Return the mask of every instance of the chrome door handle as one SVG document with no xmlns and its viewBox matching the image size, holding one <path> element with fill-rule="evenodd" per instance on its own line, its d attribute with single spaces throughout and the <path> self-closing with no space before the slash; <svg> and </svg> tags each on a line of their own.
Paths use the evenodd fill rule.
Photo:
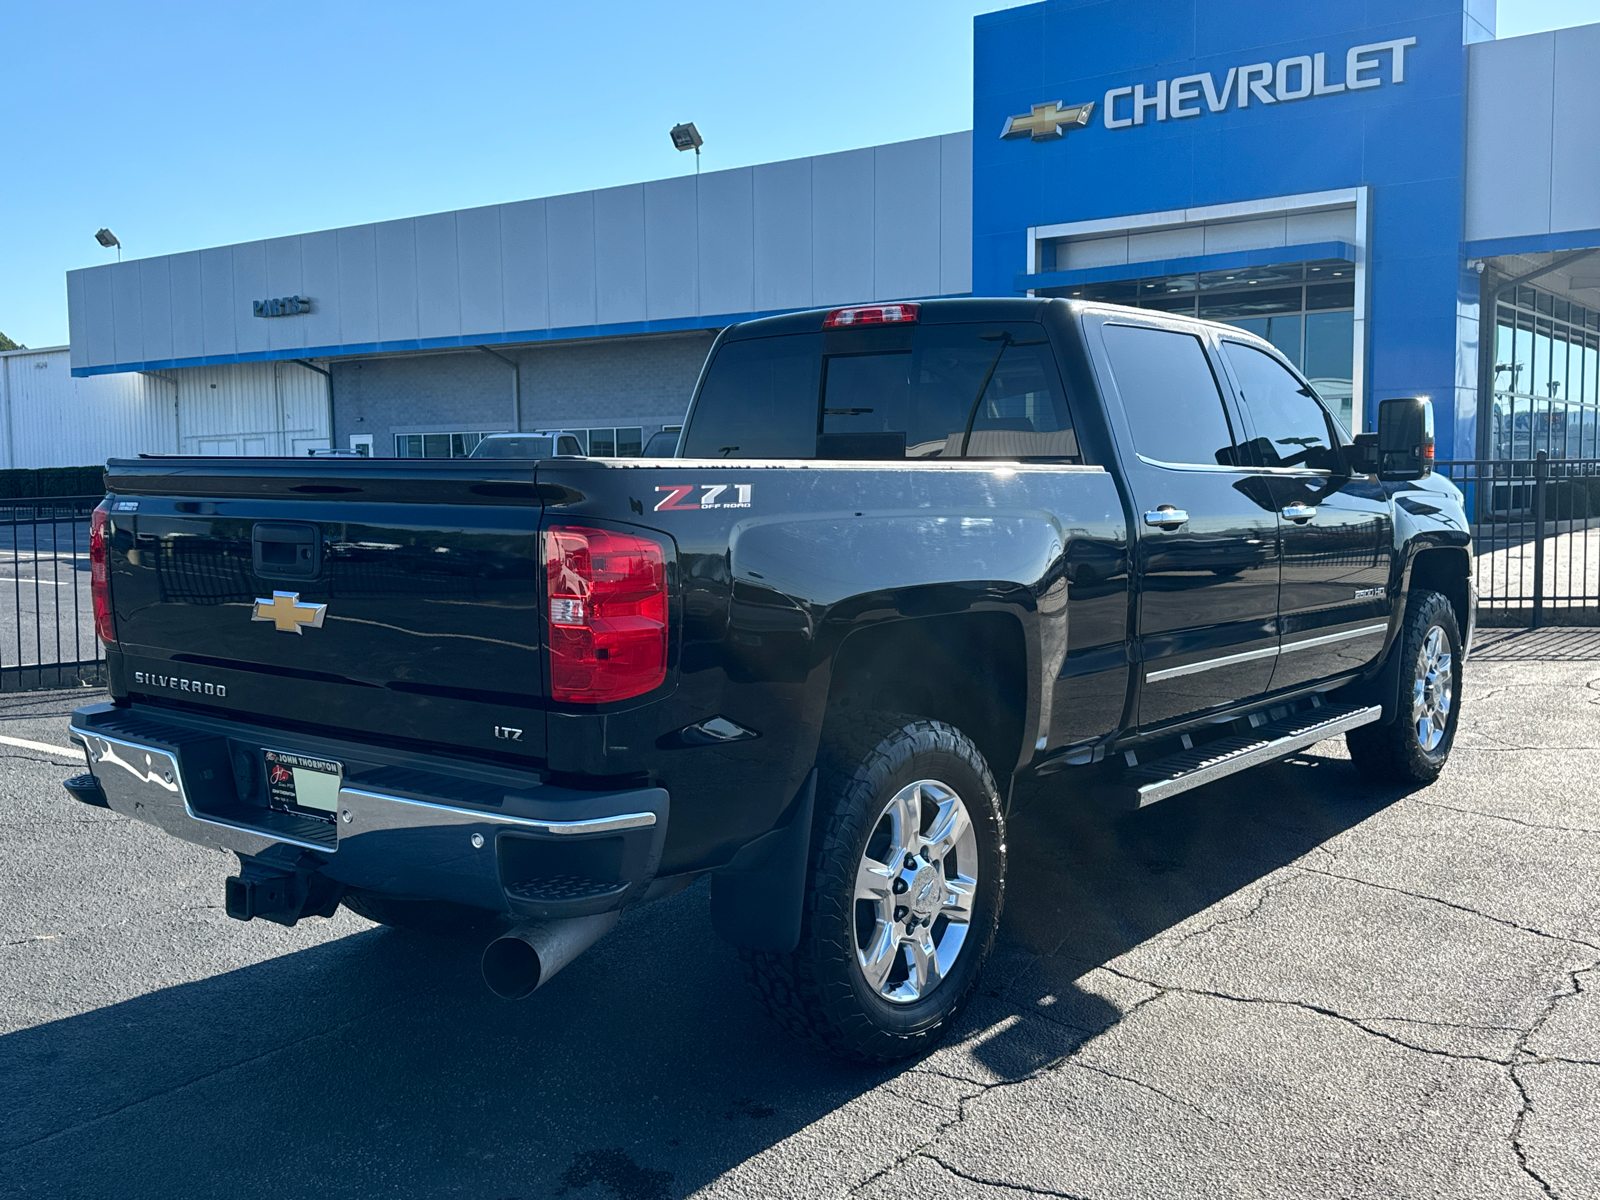
<svg viewBox="0 0 1600 1200">
<path fill-rule="evenodd" d="M 1147 526 L 1174 529 L 1188 522 L 1189 516 L 1187 512 L 1168 505 L 1163 505 L 1154 510 L 1144 512 L 1144 521 Z"/>
<path fill-rule="evenodd" d="M 1317 509 L 1304 503 L 1296 502 L 1283 507 L 1280 511 L 1281 516 L 1289 520 L 1301 523 L 1311 520 L 1317 515 Z"/>
</svg>

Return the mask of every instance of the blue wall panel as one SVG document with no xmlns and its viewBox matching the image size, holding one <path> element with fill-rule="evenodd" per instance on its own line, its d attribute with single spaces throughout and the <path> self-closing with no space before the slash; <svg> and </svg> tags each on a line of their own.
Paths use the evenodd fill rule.
<svg viewBox="0 0 1600 1200">
<path fill-rule="evenodd" d="M 1464 109 L 1463 0 L 1323 0 L 1316 4 L 1285 4 L 1275 0 L 1051 0 L 975 19 L 973 272 L 976 293 L 1012 294 L 1016 275 L 1026 269 L 1026 234 L 1034 226 L 1250 201 L 1318 191 L 1370 187 L 1372 214 L 1367 412 L 1384 396 L 1424 392 L 1440 399 L 1440 453 L 1472 453 L 1471 427 L 1454 418 L 1457 357 L 1456 299 L 1462 232 Z M 1159 82 L 1208 71 L 1219 86 L 1231 68 L 1322 53 L 1327 84 L 1344 81 L 1347 50 L 1356 45 L 1414 36 L 1417 43 L 1404 51 L 1404 82 L 1393 83 L 1390 52 L 1380 54 L 1377 87 L 1297 99 L 1274 96 L 1212 113 L 1201 95 L 1199 115 L 1161 120 L 1153 109 L 1139 126 L 1109 128 L 1104 102 L 1110 89 L 1141 85 L 1153 96 Z M 999 139 L 1005 119 L 1050 101 L 1097 104 L 1090 125 L 1046 142 Z M 1285 81 L 1291 95 L 1301 72 L 1291 67 Z M 1122 98 L 1114 116 L 1129 116 L 1131 99 Z"/>
</svg>

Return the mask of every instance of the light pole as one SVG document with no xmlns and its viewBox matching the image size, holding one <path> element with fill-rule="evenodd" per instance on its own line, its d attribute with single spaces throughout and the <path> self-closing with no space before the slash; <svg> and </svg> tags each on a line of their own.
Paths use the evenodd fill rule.
<svg viewBox="0 0 1600 1200">
<path fill-rule="evenodd" d="M 700 169 L 700 149 L 704 141 L 693 122 L 677 124 L 669 132 L 674 146 L 679 152 L 693 149 L 695 153 L 696 172 L 698 176 Z"/>
<path fill-rule="evenodd" d="M 103 247 L 107 248 L 116 247 L 118 255 L 118 262 L 121 263 L 121 243 L 114 233 L 107 228 L 101 228 L 94 235 L 98 243 Z"/>
</svg>

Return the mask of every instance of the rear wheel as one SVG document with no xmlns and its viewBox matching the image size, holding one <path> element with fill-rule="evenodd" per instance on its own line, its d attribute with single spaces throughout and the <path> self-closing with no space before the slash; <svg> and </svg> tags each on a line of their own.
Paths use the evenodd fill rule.
<svg viewBox="0 0 1600 1200">
<path fill-rule="evenodd" d="M 1376 782 L 1425 785 L 1435 781 L 1447 761 L 1458 724 L 1462 681 L 1460 633 L 1453 607 L 1445 596 L 1434 591 L 1413 592 L 1408 604 L 1404 627 L 1394 652 L 1400 655 L 1400 711 L 1389 725 L 1367 725 L 1346 733 L 1346 741 L 1354 764 L 1365 777 Z"/>
<path fill-rule="evenodd" d="M 460 936 L 490 932 L 503 923 L 500 914 L 491 911 L 440 900 L 394 896 L 352 889 L 345 892 L 342 898 L 343 905 L 358 915 L 375 922 L 409 932 L 434 936 Z"/>
<path fill-rule="evenodd" d="M 996 933 L 1003 900 L 1005 860 L 1003 818 L 994 781 L 981 755 L 965 735 L 946 723 L 888 714 L 863 714 L 837 722 L 820 752 L 816 812 L 800 943 L 792 954 L 745 952 L 748 975 L 758 999 L 774 1018 L 796 1035 L 845 1057 L 879 1063 L 918 1054 L 932 1047 L 960 1015 L 978 984 Z"/>
</svg>

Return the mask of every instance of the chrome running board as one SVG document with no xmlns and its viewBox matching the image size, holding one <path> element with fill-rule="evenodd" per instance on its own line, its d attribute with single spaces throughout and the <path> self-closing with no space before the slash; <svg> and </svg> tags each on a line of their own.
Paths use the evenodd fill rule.
<svg viewBox="0 0 1600 1200">
<path fill-rule="evenodd" d="M 1382 706 L 1323 705 L 1259 724 L 1248 733 L 1226 737 L 1131 768 L 1119 777 L 1117 788 L 1138 809 L 1255 766 L 1274 761 L 1349 730 L 1380 720 Z"/>
</svg>

